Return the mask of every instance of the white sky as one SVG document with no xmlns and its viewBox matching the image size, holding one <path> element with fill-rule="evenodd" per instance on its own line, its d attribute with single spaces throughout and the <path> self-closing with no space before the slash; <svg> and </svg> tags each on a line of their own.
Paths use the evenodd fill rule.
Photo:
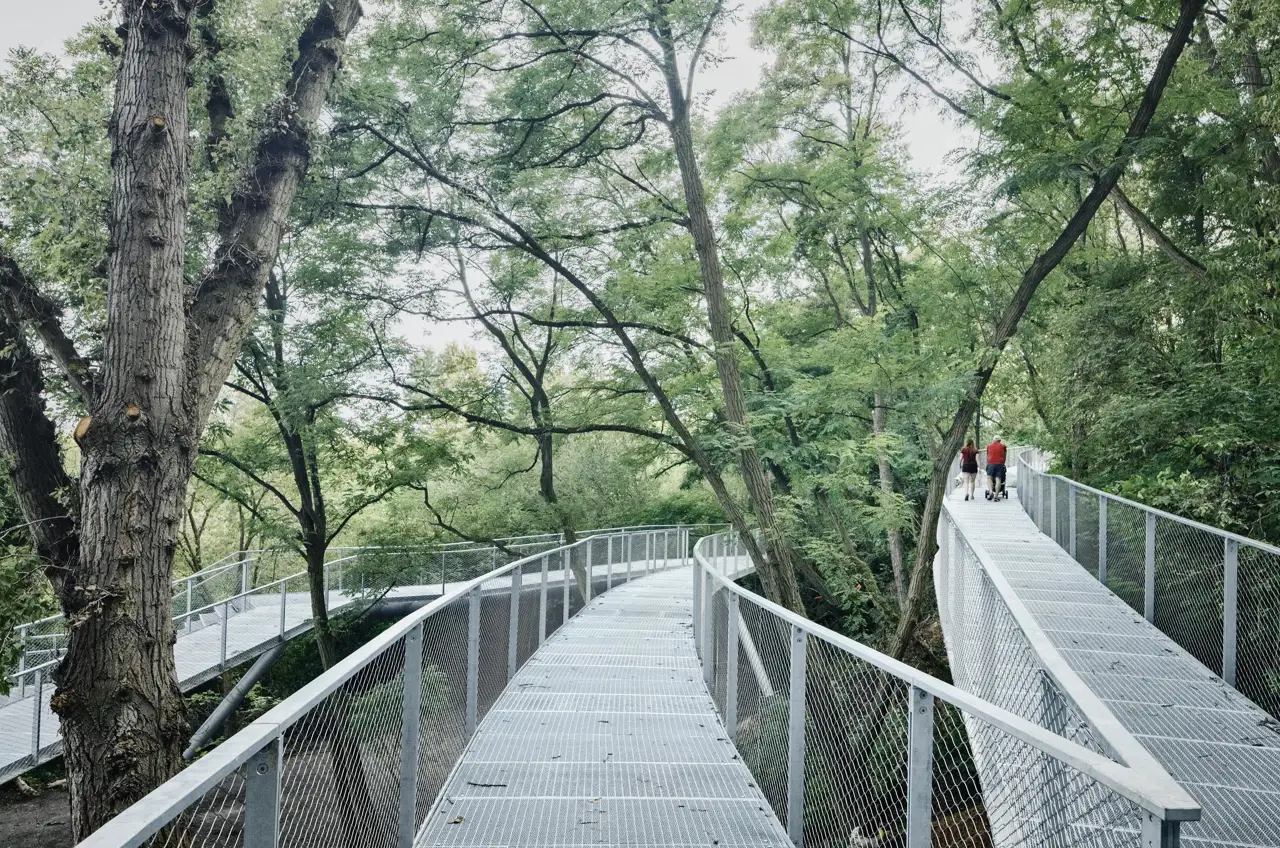
<svg viewBox="0 0 1280 848">
<path fill-rule="evenodd" d="M 64 41 L 112 4 L 107 0 L 0 0 L 0 62 L 4 61 L 11 49 L 18 46 L 27 46 L 50 52 L 59 51 Z M 765 0 L 744 0 L 718 52 L 726 59 L 717 66 L 700 71 L 699 90 L 713 93 L 711 104 L 714 109 L 728 102 L 736 95 L 756 85 L 769 55 L 751 48 L 749 18 L 752 10 L 764 5 Z M 946 155 L 966 141 L 953 121 L 939 112 L 929 100 L 921 100 L 921 105 L 900 116 L 904 134 L 903 142 L 917 170 L 944 175 L 952 170 L 945 161 Z M 428 327 L 417 321 L 422 344 L 438 348 L 452 342 L 469 341 L 473 333 L 464 322 L 449 322 Z"/>
</svg>

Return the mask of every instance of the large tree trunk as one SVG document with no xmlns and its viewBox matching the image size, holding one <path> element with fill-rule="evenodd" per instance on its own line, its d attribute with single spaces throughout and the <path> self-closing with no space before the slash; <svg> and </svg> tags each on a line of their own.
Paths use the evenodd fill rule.
<svg viewBox="0 0 1280 848">
<path fill-rule="evenodd" d="M 70 639 L 54 698 L 70 769 L 72 833 L 81 838 L 178 771 L 187 728 L 174 664 L 171 575 L 189 476 L 194 463 L 196 428 L 184 405 L 185 367 L 184 259 L 188 180 L 187 35 L 193 4 L 179 0 L 158 3 L 129 0 L 124 5 L 125 45 L 110 128 L 113 178 L 109 216 L 108 277 L 105 349 L 98 396 L 82 439 L 80 565 L 72 585 L 62 594 Z"/>
<path fill-rule="evenodd" d="M 654 5 L 655 24 L 663 47 L 664 71 L 672 111 L 669 128 L 678 165 L 708 313 L 709 330 L 715 349 L 715 359 L 725 406 L 726 421 L 736 446 L 739 469 L 760 528 L 768 556 L 755 563 L 763 585 L 771 599 L 793 610 L 804 612 L 804 606 L 794 572 L 789 548 L 776 519 L 772 490 L 750 428 L 730 312 L 717 245 L 693 144 L 691 121 L 677 66 L 673 37 L 662 3 Z"/>
<path fill-rule="evenodd" d="M 188 176 L 188 34 L 195 0 L 125 0 L 122 5 L 124 48 L 110 125 L 112 177 L 104 354 L 98 374 L 93 376 L 57 323 L 56 311 L 33 290 L 11 288 L 21 275 L 8 257 L 0 257 L 0 283 L 6 283 L 5 319 L 0 333 L 16 339 L 0 362 L 0 380 L 19 390 L 0 399 L 0 447 L 9 458 L 20 505 L 49 567 L 69 625 L 69 650 L 58 671 L 53 706 L 60 716 L 70 779 L 73 836 L 77 841 L 177 771 L 186 728 L 172 654 L 171 570 L 200 431 L 245 336 L 308 158 L 310 133 L 336 72 L 345 37 L 361 15 L 356 0 L 324 0 L 299 40 L 299 54 L 276 116 L 254 152 L 252 177 L 236 190 L 214 268 L 196 291 L 187 292 L 183 275 Z M 76 431 L 83 453 L 78 501 L 68 496 L 37 367 L 20 342 L 15 316 L 32 322 L 53 361 L 85 400 L 91 414 Z"/>
</svg>

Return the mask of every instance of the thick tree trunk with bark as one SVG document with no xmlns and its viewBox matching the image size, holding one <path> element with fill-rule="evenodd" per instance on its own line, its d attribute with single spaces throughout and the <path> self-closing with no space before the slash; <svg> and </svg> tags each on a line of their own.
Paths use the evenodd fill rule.
<svg viewBox="0 0 1280 848">
<path fill-rule="evenodd" d="M 174 666 L 171 575 L 189 477 L 195 459 L 196 428 L 185 406 L 185 325 L 183 268 L 188 184 L 187 35 L 194 4 L 178 0 L 156 3 L 133 0 L 124 4 L 125 45 L 111 124 L 113 179 L 110 208 L 106 337 L 98 395 L 81 442 L 80 568 L 62 596 L 69 627 L 69 649 L 59 669 L 53 705 L 60 717 L 64 748 L 71 766 L 69 783 L 73 833 L 83 836 L 178 771 L 186 730 L 184 708 Z"/>
<path fill-rule="evenodd" d="M 290 82 L 254 155 L 253 168 L 225 215 L 215 267 L 194 292 L 184 286 L 189 142 L 188 81 L 193 0 L 127 0 L 122 4 L 124 47 L 110 126 L 112 171 L 104 356 L 94 376 L 58 324 L 56 310 L 29 285 L 8 257 L 0 257 L 0 280 L 5 292 L 0 334 L 18 337 L 17 319 L 28 321 L 91 413 L 75 433 L 83 451 L 78 504 L 60 465 L 51 423 L 43 409 L 40 374 L 19 338 L 0 363 L 0 381 L 21 391 L 0 397 L 0 446 L 10 461 L 18 498 L 61 598 L 71 635 L 52 704 L 60 716 L 70 779 L 73 836 L 78 841 L 178 769 L 186 728 L 172 653 L 171 571 L 199 435 L 249 326 L 308 157 L 310 132 L 336 73 L 344 39 L 361 15 L 355 0 L 324 0 L 301 38 Z"/>
</svg>

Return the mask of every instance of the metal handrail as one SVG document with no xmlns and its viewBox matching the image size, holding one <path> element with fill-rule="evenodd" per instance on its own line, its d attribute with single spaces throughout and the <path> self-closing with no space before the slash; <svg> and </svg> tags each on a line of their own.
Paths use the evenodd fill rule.
<svg viewBox="0 0 1280 848">
<path fill-rule="evenodd" d="M 193 584 L 207 582 L 217 576 L 239 569 L 244 573 L 245 567 L 265 555 L 293 552 L 285 549 L 258 549 L 234 552 L 217 560 L 199 571 L 172 581 L 175 599 L 180 595 L 191 590 Z M 496 546 L 463 541 L 450 542 L 434 542 L 422 545 L 331 547 L 329 553 L 355 552 L 326 562 L 326 566 L 353 559 L 357 554 L 378 552 L 397 553 L 412 553 L 421 551 L 460 552 L 499 552 Z M 173 615 L 175 621 L 188 620 L 200 613 L 210 611 L 279 583 L 304 576 L 305 568 L 271 583 L 255 587 L 249 586 L 247 576 L 242 578 L 240 592 Z M 33 638 L 47 638 L 55 643 L 52 647 L 34 648 L 36 654 L 59 650 L 58 642 L 66 638 L 65 631 L 31 637 L 29 630 L 44 625 L 56 625 L 64 621 L 64 615 L 55 614 L 15 626 L 19 641 L 26 645 Z M 592 529 L 582 531 L 583 537 L 640 530 L 721 528 L 722 524 L 698 524 L 690 525 L 664 524 L 660 525 Z M 27 652 L 24 648 L 17 669 L 7 671 L 4 676 L 19 685 L 37 669 L 45 669 L 57 663 L 57 659 L 34 665 L 27 664 Z M 501 538 L 497 542 L 508 547 L 553 542 L 564 534 L 548 532 Z"/>
<path fill-rule="evenodd" d="M 952 517 L 950 503 L 944 503 L 944 525 L 939 528 L 940 534 L 954 530 L 974 553 L 983 571 L 1017 625 L 1043 670 L 1098 734 L 1107 747 L 1127 766 L 1156 776 L 1167 784 L 1178 786 L 1159 761 L 1137 740 L 1063 657 L 1004 575 L 984 546 L 964 533 Z"/>
<path fill-rule="evenodd" d="M 587 536 L 574 543 L 531 554 L 458 585 L 419 610 L 410 613 L 187 768 L 103 826 L 80 844 L 81 848 L 134 848 L 159 831 L 239 769 L 248 766 L 248 776 L 274 774 L 274 795 L 270 798 L 245 789 L 245 806 L 259 805 L 263 810 L 246 810 L 245 821 L 264 822 L 263 814 L 276 820 L 270 827 L 278 828 L 280 794 L 279 771 L 285 732 L 308 716 L 320 704 L 394 647 L 404 644 L 407 655 L 415 638 L 420 657 L 424 623 L 441 610 L 470 597 L 470 640 L 479 639 L 479 600 L 485 584 L 542 561 L 543 569 L 542 591 L 545 599 L 547 565 L 552 558 L 559 556 L 566 602 L 569 596 L 572 552 L 586 546 L 588 567 L 593 569 L 606 563 L 591 564 L 589 553 L 596 542 L 608 540 L 610 587 L 612 583 L 613 540 L 651 536 L 654 553 L 659 538 L 669 541 L 673 532 L 678 545 L 687 536 L 682 528 L 672 526 L 651 530 Z M 401 784 L 401 816 L 408 811 L 411 836 L 417 786 Z M 468 677 L 468 729 L 473 732 L 477 710 L 474 677 Z M 417 695 L 404 685 L 405 721 L 418 717 Z M 255 834 L 253 845 L 275 845 L 275 834 Z M 468 644 L 468 664 L 478 661 L 478 644 Z M 517 616 L 513 612 L 508 639 L 515 639 Z M 509 578 L 513 594 L 522 586 L 514 575 Z M 513 649 L 507 675 L 513 674 L 515 654 Z M 417 762 L 415 737 L 412 759 L 404 762 Z M 567 604 L 562 612 L 566 621 L 570 616 Z M 545 623 L 546 603 L 539 608 Z M 664 562 L 669 558 L 669 547 L 664 548 Z M 401 776 L 417 779 L 403 771 L 403 762 Z M 408 728 L 401 739 L 408 742 Z"/>
<path fill-rule="evenodd" d="M 1124 504 L 1161 518 L 1239 543 L 1280 557 L 1280 547 L 1237 533 L 1168 512 L 1088 485 L 1062 475 L 1030 468 L 1030 463 L 1024 461 L 1032 473 L 1059 480 L 1078 490 L 1086 491 L 1104 498 L 1111 502 Z M 1035 448 L 1029 450 L 1039 453 Z"/>
<path fill-rule="evenodd" d="M 1151 816 L 1142 823 L 1143 838 L 1161 838 L 1166 832 L 1177 833 L 1177 822 L 1199 820 L 1201 811 L 1200 805 L 1157 764 L 1153 769 L 1151 756 L 1137 750 L 1110 727 L 1108 729 L 1131 762 L 1120 764 L 973 694 L 931 676 L 856 641 L 817 624 L 735 583 L 733 579 L 754 570 L 749 566 L 735 569 L 732 575 L 721 573 L 728 558 L 723 537 L 704 537 L 694 548 L 695 635 L 710 684 L 709 649 L 711 642 L 711 599 L 715 591 L 724 590 L 736 595 L 729 618 L 733 618 L 738 599 L 745 599 L 792 627 L 792 668 L 799 647 L 799 666 L 804 667 L 805 638 L 796 639 L 796 633 L 814 637 L 908 684 L 913 689 L 912 704 L 916 704 L 916 692 L 944 701 L 1019 740 L 1129 799 Z M 799 731 L 788 734 L 788 828 L 798 845 L 803 812 L 805 723 L 799 719 Z M 907 816 L 924 816 L 924 821 L 915 821 L 915 832 L 928 831 L 929 803 L 919 804 L 913 794 L 930 786 L 930 775 L 913 773 L 907 777 L 913 793 Z M 932 760 L 928 750 L 921 756 L 913 747 L 908 765 L 909 772 Z M 932 750 L 933 732 L 909 733 L 914 743 Z M 725 717 L 731 729 L 736 722 L 736 683 L 731 710 L 735 718 Z M 745 628 L 736 623 L 728 625 L 733 639 Z M 803 671 L 798 681 L 793 673 L 792 686 L 799 682 L 802 706 L 804 681 Z M 1090 698 L 1077 688 L 1075 695 L 1086 703 Z M 1072 676 L 1055 669 L 1069 685 Z M 789 714 L 797 712 L 793 701 Z"/>
<path fill-rule="evenodd" d="M 1214 667 L 1227 683 L 1257 701 L 1274 715 L 1280 715 L 1274 691 L 1257 680 L 1280 670 L 1280 649 L 1254 659 L 1249 666 L 1254 676 L 1240 680 L 1239 626 L 1241 610 L 1240 550 L 1251 550 L 1270 557 L 1280 558 L 1280 547 L 1137 502 L 1065 477 L 1032 468 L 1029 458 L 1047 467 L 1046 455 L 1036 450 L 1026 454 L 1018 472 L 1025 480 L 1018 495 L 1035 523 L 1075 559 L 1078 545 L 1077 504 L 1082 493 L 1098 500 L 1097 570 L 1094 576 L 1104 585 L 1110 585 L 1108 537 L 1109 505 L 1122 505 L 1145 516 L 1141 610 L 1146 621 L 1156 624 L 1159 562 L 1157 539 L 1162 522 L 1220 540 L 1220 552 L 1211 557 L 1212 570 L 1221 569 L 1220 579 L 1214 574 L 1213 600 L 1221 611 L 1220 631 L 1211 647 L 1197 633 L 1167 634 L 1207 666 Z M 1059 486 L 1066 486 L 1067 504 L 1066 527 L 1060 527 L 1056 494 Z"/>
</svg>

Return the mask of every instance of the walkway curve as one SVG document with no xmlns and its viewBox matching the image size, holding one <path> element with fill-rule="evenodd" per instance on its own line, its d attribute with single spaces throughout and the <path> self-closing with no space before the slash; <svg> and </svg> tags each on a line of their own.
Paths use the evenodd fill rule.
<svg viewBox="0 0 1280 848">
<path fill-rule="evenodd" d="M 704 683 L 692 633 L 692 569 L 684 567 L 642 578 L 601 595 L 545 643 L 522 668 L 481 723 L 419 833 L 414 848 L 469 848 L 473 846 L 697 846 L 785 848 L 791 844 L 723 727 Z"/>
</svg>

